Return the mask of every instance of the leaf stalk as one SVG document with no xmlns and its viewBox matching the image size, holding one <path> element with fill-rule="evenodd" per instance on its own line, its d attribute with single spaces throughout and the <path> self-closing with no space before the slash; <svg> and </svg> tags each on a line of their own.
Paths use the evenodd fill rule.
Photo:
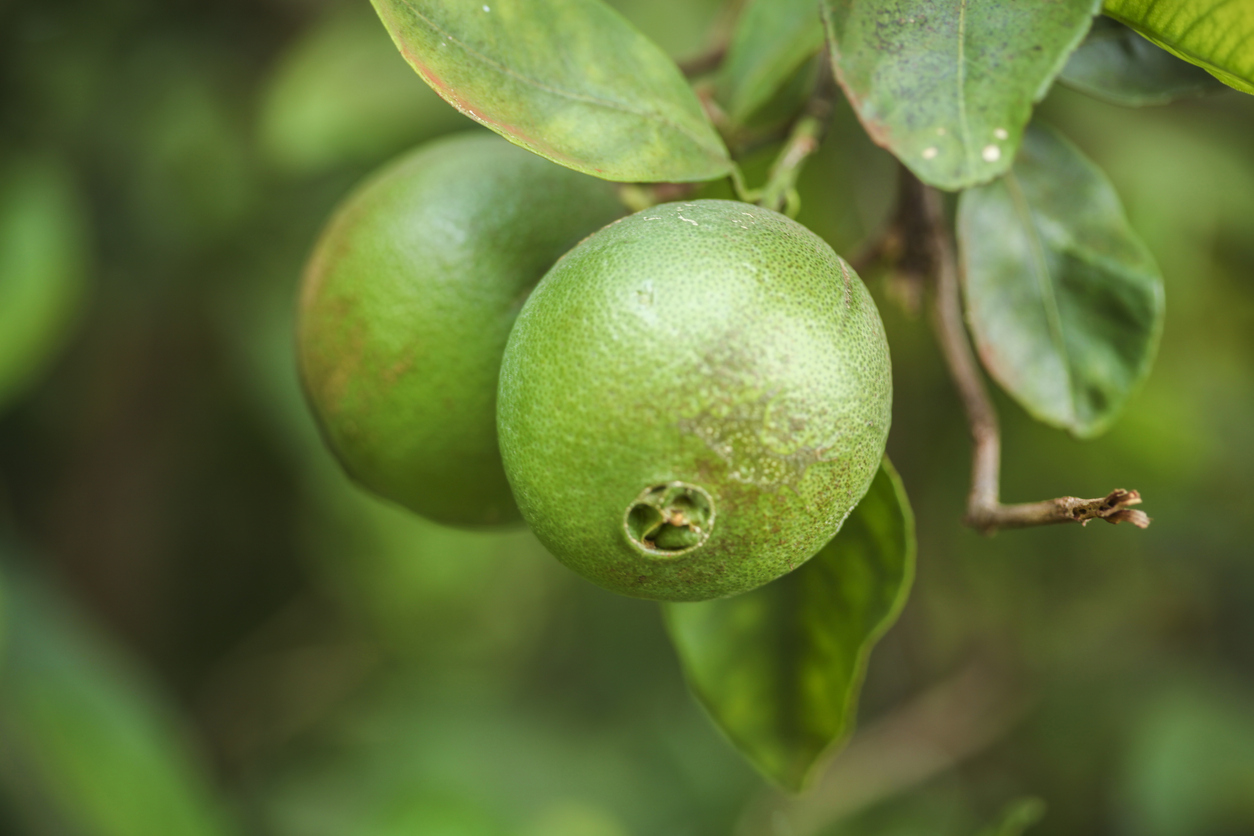
<svg viewBox="0 0 1254 836">
<path fill-rule="evenodd" d="M 927 275 L 933 283 L 931 316 L 938 344 L 965 411 L 972 442 L 972 473 L 964 524 L 990 535 L 998 530 L 1067 523 L 1085 524 L 1097 518 L 1112 524 L 1127 522 L 1144 529 L 1152 521 L 1144 512 L 1132 507 L 1141 503 L 1139 491 L 1116 489 L 1103 498 L 1085 499 L 1067 496 L 1036 502 L 1005 505 L 1000 500 L 1001 435 L 998 416 L 980 372 L 966 332 L 961 302 L 960 278 L 952 235 L 947 223 L 940 193 L 920 181 L 902 166 L 898 209 L 890 226 L 857 262 L 864 268 L 892 253 L 912 283 Z"/>
</svg>

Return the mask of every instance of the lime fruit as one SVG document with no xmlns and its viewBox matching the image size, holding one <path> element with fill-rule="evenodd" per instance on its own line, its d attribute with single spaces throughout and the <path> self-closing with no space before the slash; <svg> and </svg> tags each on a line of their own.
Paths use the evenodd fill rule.
<svg viewBox="0 0 1254 836">
<path fill-rule="evenodd" d="M 870 486 L 884 452 L 891 414 L 891 369 L 887 343 L 877 308 L 857 274 L 814 233 L 778 213 L 739 202 L 707 200 L 661 205 L 622 219 L 583 241 L 554 265 L 529 298 L 512 330 L 501 370 L 497 425 L 504 464 L 523 516 L 544 545 L 566 565 L 604 587 L 626 595 L 673 601 L 696 601 L 737 594 L 765 584 L 804 563 L 830 539 Z"/>
<path fill-rule="evenodd" d="M 512 322 L 533 286 L 560 255 L 585 236 L 624 213 L 612 185 L 551 163 L 487 133 L 455 136 L 423 146 L 383 169 L 344 201 L 318 240 L 303 278 L 297 330 L 300 371 L 309 402 L 326 439 L 347 472 L 363 486 L 434 521 L 463 528 L 513 523 L 520 519 L 502 469 L 495 430 L 495 402 L 500 362 Z"/>
</svg>

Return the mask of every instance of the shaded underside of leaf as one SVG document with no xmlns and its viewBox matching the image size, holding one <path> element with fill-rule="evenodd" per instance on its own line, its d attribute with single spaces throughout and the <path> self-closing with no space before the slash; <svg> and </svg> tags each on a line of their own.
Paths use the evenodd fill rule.
<svg viewBox="0 0 1254 836">
<path fill-rule="evenodd" d="M 981 359 L 992 376 L 1036 419 L 1088 438 L 1107 428 L 1150 369 L 1162 326 L 1163 296 L 1161 277 L 1152 257 L 1128 225 L 1114 189 L 1099 169 L 1052 130 L 1033 124 L 1013 169 L 1002 180 L 965 192 L 959 202 L 958 231 L 968 319 Z"/>
<path fill-rule="evenodd" d="M 770 99 L 802 64 L 822 47 L 824 35 L 818 0 L 752 0 L 741 14 L 718 78 L 718 94 L 732 120 L 742 122 Z"/>
<path fill-rule="evenodd" d="M 1080 43 L 1101 3 L 1092 0 L 1057 0 L 1053 2 L 1013 3 L 979 0 L 824 0 L 825 17 L 836 75 L 870 137 L 893 153 L 924 182 L 953 191 L 986 182 L 1009 169 L 1035 102 L 1042 97 L 1074 48 Z"/>
<path fill-rule="evenodd" d="M 1196 65 L 1183 61 L 1149 41 L 1130 28 L 1107 17 L 1099 17 L 1084 42 L 1073 54 L 1058 78 L 1066 85 L 1097 98 L 1123 106 L 1165 105 L 1176 100 L 1226 89 L 1215 77 Z"/>
<path fill-rule="evenodd" d="M 896 618 L 905 602 L 913 576 L 915 546 L 913 518 L 901 482 L 886 459 L 867 493 L 833 541 L 799 569 L 759 589 L 731 598 L 705 602 L 663 605 L 664 616 L 690 686 L 717 725 L 764 775 L 789 790 L 803 789 L 819 758 L 852 728 L 859 690 L 871 648 Z"/>
<path fill-rule="evenodd" d="M 713 179 L 727 174 L 731 166 L 727 152 L 697 98 L 669 57 L 600 0 L 371 0 L 404 58 L 433 89 L 459 110 L 523 147 L 558 163 L 609 180 L 632 182 L 657 181 L 681 182 Z"/>
<path fill-rule="evenodd" d="M 1132 27 L 1160 47 L 1185 60 L 1202 67 L 1224 83 L 1245 93 L 1254 94 L 1254 4 L 1243 0 L 1175 0 L 1169 3 L 1158 0 L 1106 0 L 1103 10 L 1108 15 Z"/>
</svg>

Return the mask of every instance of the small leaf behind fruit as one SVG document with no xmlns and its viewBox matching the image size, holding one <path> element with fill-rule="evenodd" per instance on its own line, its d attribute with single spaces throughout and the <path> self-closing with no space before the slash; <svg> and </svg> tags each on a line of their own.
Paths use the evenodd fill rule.
<svg viewBox="0 0 1254 836">
<path fill-rule="evenodd" d="M 1180 59 L 1155 45 L 1128 27 L 1108 17 L 1099 17 L 1082 45 L 1072 55 L 1058 78 L 1064 84 L 1099 99 L 1123 106 L 1140 106 L 1165 104 L 1176 100 L 1226 89 L 1223 84 L 1201 68 Z"/>
<path fill-rule="evenodd" d="M 1035 418 L 1085 438 L 1106 430 L 1151 366 L 1163 320 L 1162 280 L 1153 258 L 1128 225 L 1114 189 L 1099 169 L 1061 136 L 1043 126 L 1033 125 L 1012 171 L 999 181 L 965 192 L 959 202 L 958 229 L 968 319 L 982 362 L 995 379 Z"/>
<path fill-rule="evenodd" d="M 285 47 L 263 89 L 258 116 L 259 138 L 268 162 L 283 172 L 299 176 L 324 173 L 338 167 L 377 163 L 425 139 L 470 125 L 421 81 L 398 57 L 372 9 L 361 3 L 328 7 L 325 15 Z"/>
<path fill-rule="evenodd" d="M 818 0 L 751 0 L 740 16 L 718 79 L 718 94 L 732 120 L 741 124 L 782 88 L 802 63 L 822 47 L 824 35 Z"/>
<path fill-rule="evenodd" d="M 1085 34 L 1101 3 L 1091 0 L 1011 3 L 968 0 L 824 0 L 825 17 L 836 75 L 870 137 L 893 153 L 924 182 L 953 191 L 988 181 L 1009 169 L 1035 102 L 1042 98 L 1067 58 Z"/>
<path fill-rule="evenodd" d="M 732 161 L 697 98 L 667 54 L 600 0 L 371 0 L 404 58 L 432 88 L 455 107 L 513 142 L 557 163 L 609 180 L 686 182 L 718 178 L 729 173 Z"/>
<path fill-rule="evenodd" d="M 1153 0 L 1106 0 L 1103 10 L 1108 15 L 1132 27 L 1147 38 L 1178 57 L 1202 67 L 1224 83 L 1245 93 L 1254 94 L 1254 4 L 1244 0 L 1175 0 L 1168 2 Z"/>
<path fill-rule="evenodd" d="M 766 777 L 793 791 L 803 788 L 822 754 L 852 729 L 858 696 L 871 647 L 896 619 L 906 599 L 914 573 L 915 541 L 913 517 L 901 481 L 886 458 L 869 490 L 832 541 L 800 568 L 768 585 L 736 597 L 705 602 L 663 605 L 664 615 L 691 689 L 724 733 Z"/>
</svg>

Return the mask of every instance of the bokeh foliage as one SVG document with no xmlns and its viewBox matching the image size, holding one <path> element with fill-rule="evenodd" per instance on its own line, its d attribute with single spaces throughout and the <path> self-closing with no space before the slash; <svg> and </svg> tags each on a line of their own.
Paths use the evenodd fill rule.
<svg viewBox="0 0 1254 836">
<path fill-rule="evenodd" d="M 762 808 L 790 818 L 797 834 L 975 834 L 1025 794 L 1045 799 L 1049 813 L 1031 833 L 1217 836 L 1254 830 L 1254 645 L 1254 570 L 1249 543 L 1254 487 L 1254 100 L 1230 91 L 1154 109 L 1126 110 L 1055 85 L 1039 112 L 1106 172 L 1163 273 L 1168 310 L 1156 367 L 1106 437 L 1086 443 L 1034 423 L 1010 398 L 998 396 L 1006 431 L 1004 493 L 1008 500 L 1139 487 L 1156 522 L 1145 532 L 1095 525 L 978 536 L 958 525 L 968 478 L 966 431 L 925 322 L 903 311 L 885 283 L 867 276 L 887 322 L 897 376 L 891 451 L 918 514 L 919 570 L 912 601 L 871 662 L 860 713 L 865 732 L 799 802 L 769 792 L 689 699 L 655 607 L 602 592 L 564 571 L 527 534 L 469 535 L 437 529 L 362 494 L 344 480 L 317 437 L 295 381 L 291 321 L 295 287 L 307 249 L 332 206 L 367 171 L 420 140 L 474 126 L 438 99 L 402 61 L 366 3 L 334 0 L 8 0 L 0 4 L 0 165 L 37 183 L 2 222 L 44 230 L 21 241 L 54 240 L 40 286 L 53 302 L 39 345 L 11 374 L 24 382 L 0 413 L 0 619 L 0 833 L 213 833 L 611 836 L 744 833 Z M 842 103 L 830 138 L 802 181 L 803 221 L 848 255 L 880 224 L 892 200 L 894 165 Z M 613 5 L 673 56 L 695 55 L 721 11 L 715 0 L 622 0 Z M 915 697 L 958 686 L 969 713 L 920 711 Z M 33 704 L 57 737 L 56 748 L 21 746 L 39 728 L 20 713 Z M 951 761 L 919 761 L 940 739 Z M 31 681 L 51 696 L 24 699 Z"/>
</svg>

